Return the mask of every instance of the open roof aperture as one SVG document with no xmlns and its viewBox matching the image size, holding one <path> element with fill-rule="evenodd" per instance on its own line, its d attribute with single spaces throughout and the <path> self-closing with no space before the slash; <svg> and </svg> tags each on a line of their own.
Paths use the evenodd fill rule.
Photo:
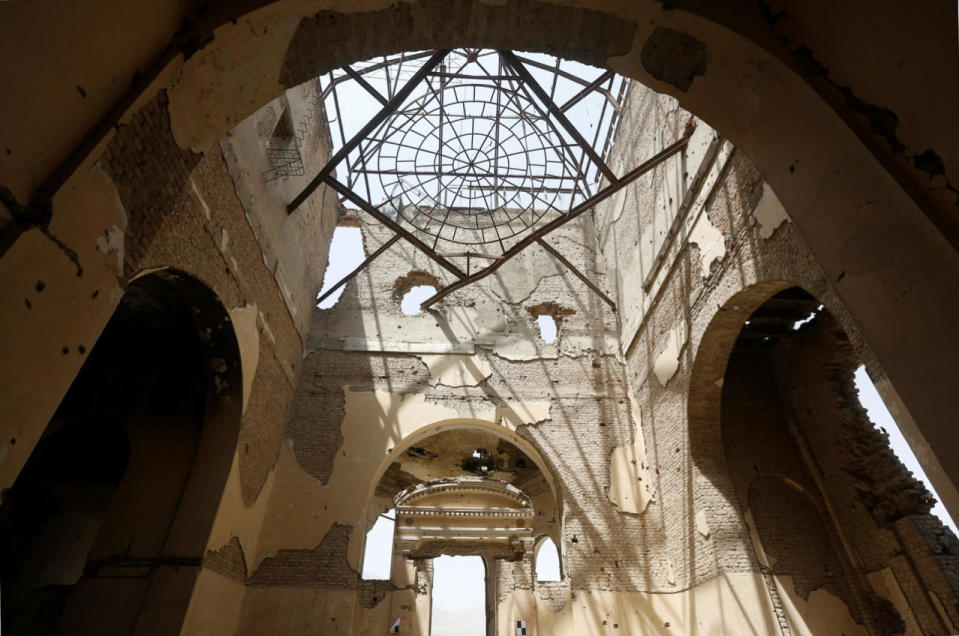
<svg viewBox="0 0 959 636">
<path fill-rule="evenodd" d="M 334 152 L 329 162 L 287 208 L 291 213 L 322 183 L 332 188 L 348 204 L 365 211 L 430 257 L 458 279 L 423 302 L 424 309 L 455 290 L 488 275 L 513 256 L 535 242 L 555 256 L 559 254 L 544 240 L 548 233 L 583 213 L 684 147 L 686 138 L 623 175 L 615 175 L 605 163 L 628 82 L 613 73 L 555 57 L 484 49 L 457 49 L 405 53 L 341 68 L 321 78 L 324 106 L 329 117 Z M 581 279 L 586 278 L 568 262 L 557 257 Z M 590 285 L 611 306 L 613 301 Z"/>
</svg>

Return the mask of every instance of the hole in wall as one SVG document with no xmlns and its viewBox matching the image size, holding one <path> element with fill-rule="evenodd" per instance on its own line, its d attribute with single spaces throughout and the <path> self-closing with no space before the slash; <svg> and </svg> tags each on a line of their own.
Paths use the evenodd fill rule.
<svg viewBox="0 0 959 636">
<path fill-rule="evenodd" d="M 401 311 L 406 315 L 417 315 L 422 313 L 421 303 L 434 295 L 437 291 L 435 287 L 428 285 L 423 285 L 414 287 L 404 294 L 401 301 Z"/>
<path fill-rule="evenodd" d="M 558 328 L 555 320 L 552 316 L 546 315 L 539 315 L 537 319 L 541 339 L 548 344 L 554 343 L 557 337 Z"/>
<path fill-rule="evenodd" d="M 541 541 L 537 547 L 535 560 L 536 576 L 536 580 L 540 582 L 561 581 L 558 549 L 551 538 L 547 537 Z"/>
<path fill-rule="evenodd" d="M 372 527 L 367 534 L 365 544 L 361 577 L 365 580 L 389 580 L 392 561 L 394 531 L 395 527 L 395 510 L 391 509 L 384 514 L 380 514 Z"/>
<path fill-rule="evenodd" d="M 816 309 L 809 313 L 809 315 L 802 319 L 795 322 L 793 326 L 793 331 L 798 330 L 804 325 L 812 321 L 821 310 L 822 312 L 824 305 L 820 304 Z M 747 320 L 747 324 L 749 324 Z"/>
<path fill-rule="evenodd" d="M 362 263 L 365 257 L 361 229 L 356 227 L 337 227 L 334 231 L 329 251 L 327 268 L 324 276 L 323 287 L 317 297 L 319 299 L 331 288 Z M 328 297 L 316 305 L 321 309 L 328 309 L 336 305 L 347 285 L 343 285 Z"/>
</svg>

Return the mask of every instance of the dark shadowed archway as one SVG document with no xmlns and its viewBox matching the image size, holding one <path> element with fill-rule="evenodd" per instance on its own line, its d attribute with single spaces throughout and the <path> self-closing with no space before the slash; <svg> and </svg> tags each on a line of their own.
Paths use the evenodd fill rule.
<svg viewBox="0 0 959 636">
<path fill-rule="evenodd" d="M 177 633 L 182 624 L 236 446 L 242 403 L 242 382 L 238 347 L 229 317 L 215 295 L 201 282 L 181 272 L 166 270 L 145 275 L 133 280 L 14 486 L 5 497 L 0 514 L 0 566 L 3 578 L 3 630 L 13 634 L 76 633 Z"/>
</svg>

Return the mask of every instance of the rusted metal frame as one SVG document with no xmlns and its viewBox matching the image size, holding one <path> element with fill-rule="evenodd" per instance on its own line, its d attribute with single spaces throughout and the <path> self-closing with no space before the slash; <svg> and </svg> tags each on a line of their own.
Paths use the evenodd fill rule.
<svg viewBox="0 0 959 636">
<path fill-rule="evenodd" d="M 513 54 L 527 66 L 533 66 L 550 72 L 554 72 L 558 75 L 576 83 L 582 86 L 586 86 L 589 82 L 583 79 L 565 71 L 555 69 L 543 63 L 521 55 Z M 613 103 L 614 108 L 619 109 L 620 107 L 613 97 L 611 93 L 603 89 L 598 89 L 598 92 L 602 93 L 609 101 Z"/>
<path fill-rule="evenodd" d="M 570 262 L 558 251 L 541 238 L 537 238 L 536 242 L 571 271 L 576 276 L 605 302 L 609 305 L 612 310 L 616 311 L 616 305 L 600 288 L 591 281 Z"/>
<path fill-rule="evenodd" d="M 616 74 L 611 70 L 607 70 L 592 82 L 571 98 L 560 107 L 560 110 L 564 113 L 591 93 L 599 88 L 601 85 Z"/>
<path fill-rule="evenodd" d="M 595 148 L 600 132 L 602 129 L 602 123 L 605 117 L 606 112 L 609 105 L 608 101 L 603 103 L 599 119 L 597 122 L 596 129 L 591 147 Z M 592 189 L 588 186 L 588 176 L 584 174 L 584 182 L 587 188 L 587 192 L 592 193 Z M 610 82 L 610 86 L 612 85 L 613 77 L 608 80 Z M 578 168 L 582 171 L 583 169 L 582 165 Z M 597 172 L 597 181 L 599 181 L 598 176 Z"/>
<path fill-rule="evenodd" d="M 377 90 L 360 74 L 351 67 L 348 65 L 343 67 L 344 71 L 372 96 L 384 106 L 388 106 L 388 99 L 386 98 Z"/>
<path fill-rule="evenodd" d="M 365 67 L 356 72 L 362 76 L 370 72 L 398 64 L 401 66 L 403 61 L 412 61 L 430 56 L 433 51 L 424 51 L 411 55 L 403 54 L 398 58 L 388 59 L 384 55 L 384 61 L 376 64 Z M 331 79 L 331 84 L 327 86 L 321 94 L 321 98 L 326 99 L 332 86 L 348 80 L 347 76 L 342 75 Z"/>
<path fill-rule="evenodd" d="M 574 143 L 568 143 L 552 121 L 550 120 L 549 111 L 543 111 L 525 86 L 526 81 L 517 75 L 516 79 L 519 85 L 514 91 L 517 95 L 521 91 L 541 116 L 552 133 L 560 142 L 564 152 L 561 154 L 569 161 L 564 160 L 564 164 L 571 173 L 569 178 L 573 181 L 574 185 L 581 181 L 588 194 L 592 194 L 586 176 L 583 172 L 582 166 L 586 156 L 584 152 L 586 147 L 574 139 Z M 573 152 L 573 148 L 579 148 L 580 152 L 578 156 Z M 540 67 L 549 70 L 544 64 Z M 516 103 L 517 110 L 522 108 Z"/>
<path fill-rule="evenodd" d="M 574 184 L 581 179 L 586 183 L 580 167 L 582 163 L 582 153 L 579 158 L 574 154 L 572 148 L 578 144 L 568 144 L 567 141 L 551 122 L 548 115 L 542 111 L 524 86 L 525 82 L 521 77 L 516 76 L 512 79 L 519 83 L 519 88 L 512 88 L 512 80 L 510 82 L 512 90 L 507 92 L 518 112 L 524 112 L 522 106 L 516 101 L 519 93 L 523 92 L 525 96 L 540 114 L 539 118 L 543 120 L 550 131 L 559 140 L 560 144 L 551 146 L 552 149 L 562 148 L 560 155 L 566 158 L 563 163 L 572 172 L 568 178 L 572 180 Z M 529 120 L 532 127 L 532 120 Z"/>
<path fill-rule="evenodd" d="M 395 243 L 402 237 L 398 234 L 397 233 L 382 245 L 353 270 L 344 277 L 317 299 L 317 304 L 321 303 L 329 296 L 356 276 L 375 259 Z"/>
<path fill-rule="evenodd" d="M 621 110 L 617 109 L 612 118 L 609 127 L 601 154 L 604 158 L 608 158 L 611 146 L 619 121 L 622 117 Z M 622 102 L 628 89 L 629 84 L 631 80 L 623 78 L 620 87 L 619 93 L 617 98 L 618 102 Z"/>
<path fill-rule="evenodd" d="M 556 229 L 573 220 L 599 203 L 636 180 L 685 147 L 688 143 L 690 137 L 686 136 L 653 156 L 616 181 L 572 209 L 568 213 L 553 220 L 515 244 L 503 255 L 503 259 L 472 275 L 455 282 L 439 291 L 420 305 L 426 309 L 451 293 L 465 286 L 482 279 L 496 271 L 501 265 L 529 246 Z"/>
<path fill-rule="evenodd" d="M 382 139 L 375 139 L 376 135 L 369 141 L 374 143 L 365 148 L 360 148 L 360 156 L 355 159 L 352 164 L 348 164 L 348 169 L 350 173 L 357 171 L 360 164 L 366 165 L 366 157 L 368 153 L 370 156 L 386 143 L 391 129 L 389 124 L 393 123 L 385 120 L 382 125 L 386 127 Z M 425 103 L 418 110 L 411 112 L 397 110 L 394 114 L 398 116 L 402 116 L 407 119 L 402 124 L 406 124 L 411 122 L 415 125 L 420 122 L 412 120 L 422 120 L 426 115 L 424 111 L 425 107 L 431 103 L 436 96 L 433 92 L 431 99 Z"/>
<path fill-rule="evenodd" d="M 350 188 L 340 182 L 334 177 L 328 174 L 321 174 L 323 182 L 342 196 L 415 246 L 445 269 L 461 279 L 465 279 L 466 275 L 456 266 L 438 254 L 414 235 L 390 218 L 381 212 L 368 202 L 354 193 Z"/>
<path fill-rule="evenodd" d="M 393 94 L 393 87 L 392 80 L 388 64 L 382 68 L 384 68 L 386 78 L 387 98 L 392 98 Z M 387 59 L 387 55 L 383 55 L 383 62 L 386 63 Z M 402 59 L 398 64 L 398 70 L 402 63 Z"/>
<path fill-rule="evenodd" d="M 412 92 L 426 77 L 429 72 L 444 59 L 449 52 L 449 49 L 439 49 L 430 58 L 396 94 L 349 142 L 344 144 L 321 171 L 287 207 L 287 212 L 292 213 L 321 185 L 340 162 L 361 143 L 366 136 L 384 122 L 406 99 Z"/>
<path fill-rule="evenodd" d="M 578 143 L 589 157 L 599 168 L 611 183 L 615 183 L 618 178 L 607 165 L 554 102 L 511 51 L 504 50 L 500 52 L 506 61 L 525 83 L 539 98 L 553 116 L 573 139 Z"/>
</svg>

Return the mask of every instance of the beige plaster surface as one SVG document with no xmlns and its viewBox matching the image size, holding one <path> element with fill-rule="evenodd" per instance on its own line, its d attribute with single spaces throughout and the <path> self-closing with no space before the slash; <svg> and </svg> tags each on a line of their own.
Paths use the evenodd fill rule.
<svg viewBox="0 0 959 636">
<path fill-rule="evenodd" d="M 631 445 L 619 446 L 614 449 L 610 459 L 610 486 L 608 494 L 609 500 L 622 511 L 635 514 L 643 513 L 654 497 L 641 420 L 641 413 L 632 391 L 628 395 L 630 401 L 633 424 L 634 441 Z"/>
<path fill-rule="evenodd" d="M 797 594 L 790 575 L 774 575 L 774 579 L 789 624 L 794 634 L 805 636 L 814 636 L 822 634 L 844 634 L 850 636 L 867 636 L 869 632 L 864 626 L 857 623 L 851 615 L 848 606 L 839 598 L 822 588 L 811 591 L 805 600 Z"/>
<path fill-rule="evenodd" d="M 540 602 L 537 606 L 538 631 L 531 632 L 542 635 L 643 634 L 740 634 L 780 636 L 779 630 L 760 575 L 726 573 L 687 590 L 669 593 L 622 592 L 578 590 L 560 613 L 554 614 Z M 505 602 L 499 605 L 500 626 L 513 614 L 518 615 L 518 610 Z"/>
</svg>

